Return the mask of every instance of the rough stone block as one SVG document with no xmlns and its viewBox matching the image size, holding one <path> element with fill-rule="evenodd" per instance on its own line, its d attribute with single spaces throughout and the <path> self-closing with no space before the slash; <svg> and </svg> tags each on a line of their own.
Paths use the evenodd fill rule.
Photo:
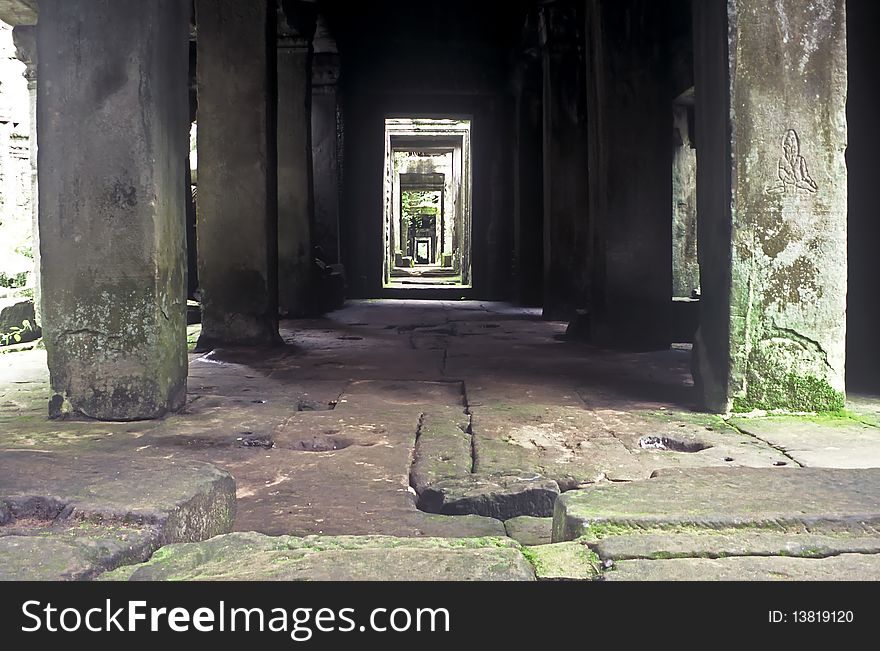
<svg viewBox="0 0 880 651">
<path fill-rule="evenodd" d="M 500 538 L 475 539 L 397 538 L 385 536 L 311 536 L 300 538 L 285 536 L 275 537 L 249 532 L 219 536 L 203 543 L 168 546 L 158 551 L 147 563 L 120 569 L 102 576 L 101 580 L 321 580 L 340 581 L 355 580 L 414 581 L 535 580 L 534 571 L 515 542 Z"/>
<path fill-rule="evenodd" d="M 494 475 L 470 475 L 440 481 L 425 488 L 421 494 L 420 507 L 432 512 L 450 515 L 473 514 L 505 520 L 521 515 L 530 515 L 538 517 L 549 517 L 553 512 L 553 504 L 560 492 L 557 482 L 540 477 L 529 477 Z"/>
<path fill-rule="evenodd" d="M 547 544 L 551 542 L 552 532 L 552 518 L 547 517 L 545 518 L 530 516 L 520 516 L 506 520 L 504 524 L 507 535 L 522 544 L 531 546 Z"/>
</svg>

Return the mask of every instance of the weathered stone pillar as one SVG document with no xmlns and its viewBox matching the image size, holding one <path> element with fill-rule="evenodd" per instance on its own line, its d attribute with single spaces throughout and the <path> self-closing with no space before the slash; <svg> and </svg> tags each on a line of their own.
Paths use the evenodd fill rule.
<svg viewBox="0 0 880 651">
<path fill-rule="evenodd" d="M 42 257 L 43 324 L 53 395 L 49 405 L 50 417 L 72 412 L 107 420 L 151 419 L 182 406 L 186 393 L 185 270 L 183 164 L 187 143 L 186 75 L 189 4 L 186 0 L 41 0 L 37 31 L 38 49 L 39 216 Z"/>
<path fill-rule="evenodd" d="M 279 14 L 277 51 L 278 93 L 278 265 L 279 307 L 282 313 L 294 316 L 303 316 L 309 312 L 312 268 L 312 228 L 313 222 L 311 116 L 311 74 L 313 17 L 305 16 L 302 9 L 288 21 L 279 4 Z"/>
<path fill-rule="evenodd" d="M 669 7 L 654 0 L 590 0 L 587 4 L 589 164 L 589 188 L 593 277 L 590 310 L 590 339 L 594 344 L 642 349 L 670 346 L 670 315 L 672 303 L 672 97 L 667 49 L 668 29 L 664 28 Z"/>
<path fill-rule="evenodd" d="M 590 277 L 588 258 L 589 246 L 588 195 L 585 180 L 587 173 L 585 73 L 583 46 L 583 21 L 582 3 L 571 0 L 545 0 L 541 9 L 540 31 L 543 54 L 543 115 L 544 293 L 544 317 L 552 319 L 565 319 L 574 315 L 576 309 L 587 305 Z"/>
<path fill-rule="evenodd" d="M 34 263 L 34 305 L 37 324 L 42 324 L 42 299 L 40 265 L 40 248 L 38 210 L 38 182 L 37 167 L 38 153 L 37 130 L 37 57 L 36 27 L 32 25 L 20 25 L 13 28 L 13 38 L 16 49 L 16 57 L 25 64 L 24 76 L 27 82 L 30 102 L 30 112 L 29 154 L 31 175 L 30 179 L 31 191 L 30 203 L 32 212 L 32 251 Z"/>
<path fill-rule="evenodd" d="M 260 345 L 278 342 L 277 237 L 276 46 L 276 4 L 274 0 L 196 0 L 198 89 L 198 179 L 197 228 L 200 286 L 202 294 L 202 332 L 199 350 L 222 344 Z"/>
<path fill-rule="evenodd" d="M 695 376 L 707 406 L 718 411 L 775 408 L 794 410 L 832 410 L 843 406 L 845 337 L 847 180 L 844 156 L 846 145 L 846 56 L 844 0 L 816 0 L 808 5 L 798 0 L 781 0 L 771 4 L 758 0 L 717 0 L 694 3 L 699 258 L 702 289 L 701 318 L 695 353 Z"/>
<path fill-rule="evenodd" d="M 312 69 L 312 105 L 311 110 L 312 128 L 312 150 L 314 177 L 314 222 L 313 243 L 321 249 L 324 262 L 334 264 L 341 262 L 340 253 L 339 217 L 340 213 L 340 109 L 338 87 L 340 76 L 340 61 L 335 41 L 327 30 L 325 22 L 319 15 L 314 42 L 314 53 Z"/>
</svg>

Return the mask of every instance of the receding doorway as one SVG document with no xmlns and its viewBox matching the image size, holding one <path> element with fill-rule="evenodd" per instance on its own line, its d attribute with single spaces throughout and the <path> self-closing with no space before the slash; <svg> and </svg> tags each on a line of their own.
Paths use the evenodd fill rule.
<svg viewBox="0 0 880 651">
<path fill-rule="evenodd" d="M 384 287 L 400 289 L 435 289 L 439 287 L 471 287 L 471 187 L 470 120 L 453 118 L 395 117 L 385 119 L 384 228 Z"/>
</svg>

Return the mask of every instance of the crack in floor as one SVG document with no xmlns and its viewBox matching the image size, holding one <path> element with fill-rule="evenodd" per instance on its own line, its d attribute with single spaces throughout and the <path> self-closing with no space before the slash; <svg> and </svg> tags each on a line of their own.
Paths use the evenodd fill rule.
<svg viewBox="0 0 880 651">
<path fill-rule="evenodd" d="M 473 414 L 470 408 L 467 392 L 466 382 L 461 381 L 461 390 L 464 409 L 464 414 L 468 416 L 468 422 L 465 431 L 470 437 L 471 463 L 470 471 L 472 475 L 476 473 L 478 464 L 475 437 L 473 430 Z"/>
<path fill-rule="evenodd" d="M 725 420 L 726 425 L 730 427 L 740 434 L 761 442 L 775 450 L 788 459 L 797 467 L 801 468 L 806 467 L 793 457 L 782 447 L 774 444 L 752 433 L 741 429 L 728 420 Z"/>
<path fill-rule="evenodd" d="M 418 506 L 419 497 L 413 475 L 417 457 L 419 440 L 421 436 L 426 414 L 425 412 L 421 412 L 418 419 L 410 461 L 409 474 L 409 489 L 414 496 L 415 496 L 417 508 Z"/>
</svg>

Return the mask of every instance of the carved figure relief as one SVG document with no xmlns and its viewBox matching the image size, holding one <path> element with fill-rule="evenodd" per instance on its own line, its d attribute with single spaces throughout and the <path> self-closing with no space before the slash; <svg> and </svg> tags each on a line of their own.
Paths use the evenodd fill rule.
<svg viewBox="0 0 880 651">
<path fill-rule="evenodd" d="M 818 186 L 809 173 L 805 158 L 800 153 L 799 137 L 795 129 L 787 129 L 782 141 L 783 155 L 779 158 L 777 168 L 777 180 L 766 190 L 771 193 L 782 193 L 790 188 L 794 190 L 802 190 L 812 193 L 817 192 Z"/>
</svg>

